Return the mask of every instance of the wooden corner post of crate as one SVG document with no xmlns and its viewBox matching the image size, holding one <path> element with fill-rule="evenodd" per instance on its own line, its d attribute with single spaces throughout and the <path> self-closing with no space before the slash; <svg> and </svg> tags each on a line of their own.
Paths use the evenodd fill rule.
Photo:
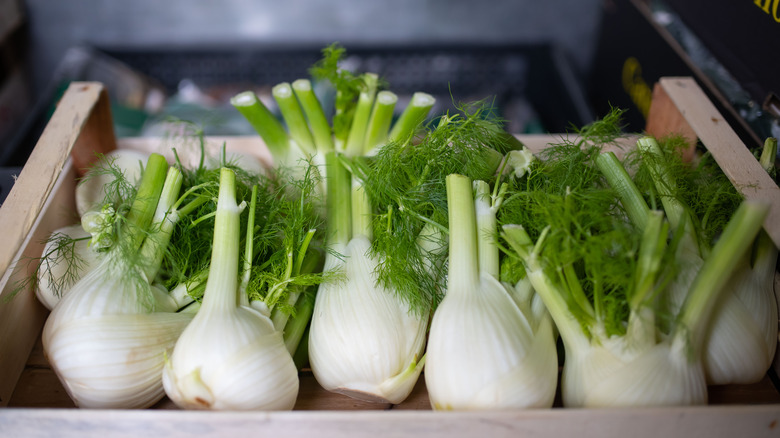
<svg viewBox="0 0 780 438">
<path fill-rule="evenodd" d="M 102 84 L 91 82 L 73 82 L 68 88 L 58 103 L 52 116 L 0 210 L 0 229 L 3 235 L 3 243 L 0 247 L 0 271 L 3 275 L 0 281 L 0 352 L 0 406 L 6 406 L 32 348 L 38 337 L 47 312 L 37 300 L 31 286 L 19 290 L 19 282 L 33 274 L 34 263 L 29 262 L 41 255 L 46 225 L 40 225 L 45 219 L 42 214 L 64 169 L 69 165 L 68 158 L 72 156 L 72 169 L 84 169 L 94 158 L 94 151 L 106 151 L 116 148 L 108 94 Z"/>
</svg>

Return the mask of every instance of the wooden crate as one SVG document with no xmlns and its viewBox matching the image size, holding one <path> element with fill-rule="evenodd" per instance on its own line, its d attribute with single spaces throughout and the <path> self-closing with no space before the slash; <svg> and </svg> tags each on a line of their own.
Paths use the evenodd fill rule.
<svg viewBox="0 0 780 438">
<path fill-rule="evenodd" d="M 0 212 L 3 244 L 0 248 L 0 288 L 0 436 L 100 437 L 105 436 L 245 436 L 304 437 L 411 436 L 452 437 L 479 435 L 485 437 L 517 436 L 640 437 L 740 436 L 755 437 L 780 435 L 780 393 L 773 383 L 773 371 L 759 384 L 710 387 L 710 405 L 694 407 L 599 409 L 575 409 L 555 407 L 551 409 L 478 412 L 431 412 L 422 378 L 408 399 L 399 405 L 367 403 L 322 390 L 309 372 L 302 372 L 299 399 L 292 412 L 199 412 L 178 410 L 168 399 L 147 410 L 76 410 L 42 354 L 40 334 L 47 313 L 29 289 L 9 299 L 15 279 L 28 273 L 29 266 L 23 260 L 41 255 L 42 243 L 51 230 L 67 223 L 69 211 L 74 211 L 73 191 L 78 173 L 95 155 L 117 147 L 153 150 L 161 140 L 140 138 L 115 140 L 106 92 L 100 83 L 74 83 L 68 89 Z M 748 198 L 765 200 L 773 205 L 765 226 L 775 243 L 780 245 L 780 192 L 691 78 L 664 78 L 656 85 L 648 132 L 657 135 L 675 131 L 702 141 L 736 185 Z M 263 161 L 271 159 L 258 137 L 210 138 L 216 146 L 226 141 L 229 148 L 257 154 Z M 560 136 L 554 135 L 518 136 L 530 149 L 538 151 Z"/>
</svg>

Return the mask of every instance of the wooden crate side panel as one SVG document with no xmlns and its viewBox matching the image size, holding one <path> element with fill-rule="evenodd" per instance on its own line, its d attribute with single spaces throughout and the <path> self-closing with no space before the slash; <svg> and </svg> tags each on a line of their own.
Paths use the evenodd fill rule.
<svg viewBox="0 0 780 438">
<path fill-rule="evenodd" d="M 64 225 L 65 218 L 72 218 L 71 224 L 76 222 L 74 192 L 76 183 L 75 174 L 69 161 L 53 188 L 52 195 L 43 206 L 43 211 L 25 240 L 13 266 L 5 272 L 1 282 L 2 288 L 0 306 L 0 346 L 0 377 L 0 406 L 7 406 L 32 349 L 39 337 L 48 312 L 35 296 L 34 285 L 28 282 L 23 289 L 18 286 L 35 273 L 36 259 L 40 257 L 46 240 L 52 231 Z"/>
<path fill-rule="evenodd" d="M 86 137 L 93 139 L 101 139 L 103 146 L 87 147 L 82 140 L 82 150 L 98 150 L 102 147 L 111 147 L 113 136 L 108 96 L 102 85 L 95 83 L 73 83 L 63 96 L 13 187 L 6 200 L 0 208 L 0 228 L 4 235 L 4 243 L 0 249 L 0 272 L 5 272 L 32 228 L 52 190 L 75 144 L 79 141 L 83 128 L 87 129 Z M 105 120 L 109 121 L 106 127 Z"/>
<path fill-rule="evenodd" d="M 41 255 L 43 242 L 51 231 L 59 227 L 67 199 L 72 199 L 75 185 L 75 174 L 67 172 L 72 150 L 92 151 L 115 147 L 108 94 L 100 83 L 76 83 L 70 85 L 57 107 L 0 211 L 0 228 L 3 234 L 3 244 L 0 248 L 0 271 L 4 273 L 0 283 L 0 372 L 3 378 L 0 382 L 0 406 L 7 405 L 32 348 L 40 332 L 47 312 L 35 297 L 32 289 L 18 291 L 17 283 L 31 274 L 34 266 L 28 261 Z M 100 144 L 90 144 L 99 140 Z"/>
</svg>

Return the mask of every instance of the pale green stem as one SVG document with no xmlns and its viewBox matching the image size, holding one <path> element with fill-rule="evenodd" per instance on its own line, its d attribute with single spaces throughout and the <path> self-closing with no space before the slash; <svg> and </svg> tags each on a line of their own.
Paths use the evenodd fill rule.
<svg viewBox="0 0 780 438">
<path fill-rule="evenodd" d="M 696 358 L 700 358 L 707 335 L 712 314 L 720 295 L 726 292 L 725 286 L 738 265 L 734 260 L 744 257 L 760 230 L 769 210 L 767 205 L 751 201 L 744 201 L 729 222 L 699 271 L 691 286 L 673 334 L 675 338 L 684 337 Z"/>
<path fill-rule="evenodd" d="M 649 170 L 655 186 L 664 207 L 664 211 L 671 224 L 672 228 L 676 230 L 683 221 L 683 217 L 686 213 L 684 207 L 676 197 L 677 186 L 671 175 L 666 172 L 661 164 L 665 159 L 663 152 L 655 139 L 651 137 L 642 137 L 637 142 L 637 148 L 641 151 L 652 156 L 651 158 L 645 161 Z"/>
<path fill-rule="evenodd" d="M 281 123 L 276 117 L 255 94 L 254 92 L 248 91 L 237 94 L 231 98 L 230 102 L 247 120 L 262 139 L 273 157 L 278 160 L 288 155 L 290 144 L 290 137 Z"/>
<path fill-rule="evenodd" d="M 376 74 L 368 73 L 364 75 L 365 89 L 360 92 L 345 146 L 345 155 L 350 156 L 357 156 L 363 154 L 365 138 L 374 102 L 377 92 L 377 82 L 378 78 Z"/>
<path fill-rule="evenodd" d="M 283 328 L 283 336 L 286 348 L 291 355 L 294 355 L 300 344 L 313 313 L 314 304 L 314 300 L 301 296 L 296 293 L 296 299 L 294 316 L 287 321 Z"/>
<path fill-rule="evenodd" d="M 127 217 L 127 237 L 122 237 L 131 244 L 131 248 L 138 249 L 146 236 L 146 232 L 153 219 L 162 190 L 167 176 L 168 166 L 167 162 L 161 154 L 153 153 L 149 157 L 137 189 L 136 195 Z"/>
<path fill-rule="evenodd" d="M 285 82 L 278 84 L 272 88 L 272 94 L 277 104 L 288 129 L 290 136 L 303 151 L 308 155 L 312 155 L 316 153 L 315 143 L 307 122 L 303 111 L 289 83 Z"/>
<path fill-rule="evenodd" d="M 501 236 L 523 261 L 529 278 L 535 291 L 541 298 L 549 312 L 567 348 L 581 348 L 589 344 L 589 339 L 583 330 L 580 322 L 569 308 L 564 293 L 559 289 L 545 272 L 544 268 L 540 263 L 535 246 L 525 229 L 519 225 L 503 225 Z M 545 237 L 540 237 L 541 242 Z"/>
<path fill-rule="evenodd" d="M 476 222 L 478 237 L 478 264 L 480 272 L 488 274 L 499 280 L 499 252 L 496 239 L 497 228 L 496 209 L 493 208 L 489 185 L 484 181 L 474 181 Z"/>
<path fill-rule="evenodd" d="M 339 243 L 347 244 L 351 238 L 352 227 L 351 220 L 351 175 L 341 162 L 337 153 L 332 151 L 325 155 L 327 178 L 326 189 L 327 187 L 326 217 L 329 235 L 328 242 L 332 244 Z"/>
<path fill-rule="evenodd" d="M 373 239 L 372 222 L 372 212 L 370 200 L 361 180 L 357 177 L 353 175 L 352 180 L 351 203 L 352 225 L 352 237 L 363 236 L 371 240 Z"/>
<path fill-rule="evenodd" d="M 318 152 L 324 154 L 334 150 L 335 148 L 330 126 L 320 103 L 312 88 L 310 80 L 306 79 L 298 79 L 292 83 L 293 90 L 298 99 L 309 122 L 315 145 Z"/>
<path fill-rule="evenodd" d="M 249 306 L 249 300 L 247 290 L 251 275 L 254 256 L 254 228 L 257 199 L 258 185 L 253 185 L 252 190 L 247 223 L 245 242 L 244 261 L 241 273 L 242 273 L 241 282 L 239 288 L 239 304 L 243 306 Z"/>
<path fill-rule="evenodd" d="M 435 98 L 429 94 L 420 92 L 414 93 L 410 102 L 391 129 L 388 140 L 392 142 L 399 141 L 404 141 L 414 134 L 415 131 L 428 115 L 435 103 Z"/>
<path fill-rule="evenodd" d="M 636 311 L 646 303 L 656 283 L 657 277 L 662 266 L 662 259 L 667 244 L 669 225 L 661 211 L 652 210 L 648 212 L 642 240 L 640 244 L 637 267 L 637 274 L 634 283 L 633 293 L 629 301 L 629 307 Z"/>
<path fill-rule="evenodd" d="M 370 155 L 374 152 L 376 148 L 380 147 L 386 143 L 388 139 L 389 132 L 398 98 L 396 94 L 390 91 L 380 91 L 376 97 L 366 132 L 364 150 L 365 155 Z"/>
<path fill-rule="evenodd" d="M 220 186 L 215 220 L 212 252 L 209 273 L 202 303 L 202 309 L 227 311 L 237 307 L 240 302 L 238 295 L 238 275 L 240 243 L 240 214 L 241 210 L 236 201 L 235 175 L 233 171 L 222 167 L 220 175 Z"/>
<path fill-rule="evenodd" d="M 765 140 L 761 155 L 759 160 L 761 165 L 767 172 L 771 172 L 772 169 L 774 169 L 777 153 L 778 143 L 777 138 L 770 137 Z"/>
<path fill-rule="evenodd" d="M 144 241 L 140 249 L 141 259 L 144 264 L 144 273 L 148 281 L 152 281 L 158 272 L 165 254 L 165 250 L 169 243 L 172 236 L 175 225 L 178 221 L 179 215 L 177 211 L 171 211 L 179 196 L 183 179 L 181 172 L 174 167 L 169 167 L 165 181 L 154 216 L 151 227 L 150 233 Z"/>
<path fill-rule="evenodd" d="M 621 202 L 631 222 L 641 230 L 645 229 L 648 214 L 650 213 L 650 209 L 636 185 L 622 164 L 613 152 L 608 151 L 602 153 L 597 157 L 596 162 L 597 166 L 609 184 L 612 189 L 616 191 Z"/>
<path fill-rule="evenodd" d="M 659 211 L 649 211 L 638 255 L 636 277 L 634 281 L 633 292 L 629 299 L 630 314 L 628 320 L 627 336 L 632 340 L 628 343 L 637 347 L 654 345 L 656 339 L 655 335 L 656 327 L 655 313 L 653 307 L 647 305 L 658 279 L 658 275 L 661 270 L 663 255 L 667 244 L 669 225 L 664 219 L 663 213 Z"/>
<path fill-rule="evenodd" d="M 446 177 L 446 185 L 448 205 L 449 227 L 449 246 L 448 293 L 453 290 L 463 290 L 463 287 L 452 287 L 456 285 L 479 285 L 479 270 L 477 257 L 478 245 L 477 240 L 476 219 L 472 183 L 471 179 L 463 175 L 451 174 Z"/>
</svg>

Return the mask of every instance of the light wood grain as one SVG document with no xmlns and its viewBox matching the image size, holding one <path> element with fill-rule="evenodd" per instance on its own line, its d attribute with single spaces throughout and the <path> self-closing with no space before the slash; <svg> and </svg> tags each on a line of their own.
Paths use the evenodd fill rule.
<svg viewBox="0 0 780 438">
<path fill-rule="evenodd" d="M 103 146 L 86 144 L 85 139 L 100 139 L 107 148 L 115 144 L 107 92 L 100 83 L 73 83 L 66 91 L 4 203 L 0 208 L 0 230 L 3 234 L 3 243 L 0 247 L 0 272 L 4 273 L 0 281 L 0 350 L 0 406 L 6 405 L 45 318 L 45 312 L 28 287 L 20 291 L 16 284 L 31 274 L 29 260 L 40 255 L 43 240 L 62 222 L 63 197 L 50 195 L 54 193 L 73 193 L 75 177 L 61 178 L 66 167 L 71 165 L 70 156 L 75 144 L 81 144 L 84 149 L 100 150 Z"/>
<path fill-rule="evenodd" d="M 777 437 L 780 430 L 780 406 L 740 406 L 736 407 L 659 408 L 613 410 L 559 409 L 495 412 L 430 413 L 421 411 L 305 412 L 214 412 L 182 411 L 109 411 L 26 409 L 0 410 L 0 433 L 6 436 L 78 438 L 130 437 L 147 436 L 172 438 L 185 437 L 260 437 L 341 438 L 362 437 L 404 438 L 425 436 L 429 438 L 476 437 L 576 437 L 580 438 L 627 437 L 635 438 L 746 437 L 756 438 Z"/>
<path fill-rule="evenodd" d="M 649 135 L 660 138 L 670 135 L 680 135 L 686 139 L 689 146 L 683 153 L 683 159 L 689 162 L 693 159 L 697 142 L 697 137 L 695 132 L 664 88 L 660 83 L 656 83 L 653 89 L 652 101 L 647 119 L 645 131 Z"/>
<path fill-rule="evenodd" d="M 776 246 L 780 247 L 780 189 L 766 172 L 711 102 L 707 98 L 703 91 L 693 79 L 686 77 L 660 78 L 659 84 L 695 134 L 701 141 L 736 188 L 748 199 L 766 203 L 771 208 L 763 226 L 772 239 Z"/>
</svg>

